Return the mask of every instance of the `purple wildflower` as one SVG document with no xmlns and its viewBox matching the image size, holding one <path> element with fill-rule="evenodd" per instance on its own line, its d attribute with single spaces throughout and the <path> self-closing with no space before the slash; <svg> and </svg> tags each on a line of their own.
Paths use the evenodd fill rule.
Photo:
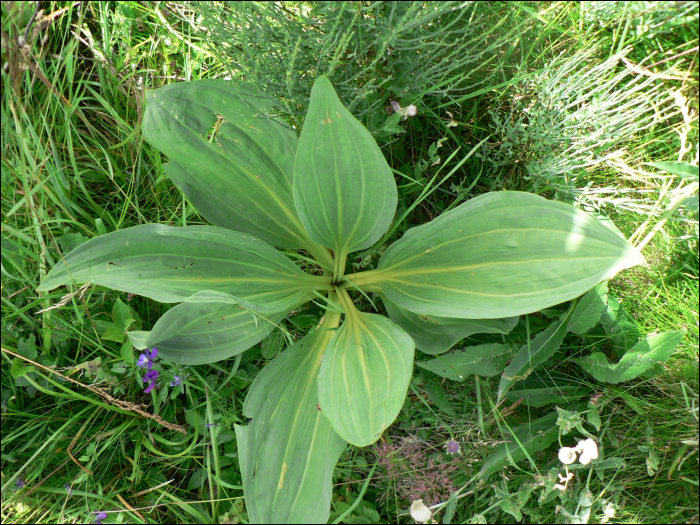
<svg viewBox="0 0 700 525">
<path fill-rule="evenodd" d="M 155 370 L 150 370 L 144 375 L 143 380 L 145 382 L 150 382 L 148 386 L 144 391 L 144 393 L 150 393 L 155 387 L 157 379 L 159 375 L 159 372 Z"/>
<path fill-rule="evenodd" d="M 399 103 L 395 101 L 391 101 L 391 105 L 395 113 L 400 113 L 402 108 L 401 107 Z"/>
<path fill-rule="evenodd" d="M 207 423 L 205 426 L 208 428 L 215 427 L 219 426 L 218 425 L 218 424 Z"/>
<path fill-rule="evenodd" d="M 445 446 L 449 454 L 457 454 L 461 452 L 460 446 L 458 442 L 454 440 L 449 440 L 446 444 Z"/>
<path fill-rule="evenodd" d="M 96 514 L 95 523 L 100 524 L 103 522 L 101 521 L 107 518 L 107 513 L 105 512 L 93 512 L 93 514 Z"/>
<path fill-rule="evenodd" d="M 70 485 L 69 484 L 65 484 L 64 487 L 67 491 L 69 496 L 72 496 L 72 490 Z"/>
<path fill-rule="evenodd" d="M 22 488 L 25 486 L 25 482 L 23 478 L 21 477 L 19 477 L 16 481 L 16 487 L 21 488 Z"/>
<path fill-rule="evenodd" d="M 141 354 L 137 363 L 138 367 L 142 367 L 146 365 L 149 371 L 152 370 L 153 364 L 155 359 L 157 355 L 157 349 L 154 347 L 150 353 L 148 352 Z"/>
<path fill-rule="evenodd" d="M 181 384 L 182 380 L 182 378 L 178 376 L 174 376 L 174 379 L 170 384 L 171 387 L 178 386 Z"/>
</svg>

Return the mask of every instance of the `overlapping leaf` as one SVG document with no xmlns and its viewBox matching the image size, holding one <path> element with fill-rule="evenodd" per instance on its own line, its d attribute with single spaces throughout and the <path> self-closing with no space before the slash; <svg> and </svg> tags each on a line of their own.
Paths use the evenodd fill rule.
<svg viewBox="0 0 700 525">
<path fill-rule="evenodd" d="M 464 338 L 477 333 L 497 333 L 506 334 L 510 332 L 517 323 L 519 318 L 517 316 L 503 319 L 462 319 L 418 314 L 402 308 L 384 297 L 382 300 L 391 319 L 408 333 L 413 339 L 418 349 L 425 353 L 435 355 L 448 351 L 455 343 Z"/>
<path fill-rule="evenodd" d="M 473 375 L 488 377 L 496 375 L 502 372 L 509 358 L 513 357 L 513 349 L 508 345 L 493 343 L 466 347 L 449 352 L 429 361 L 420 361 L 415 363 L 420 367 L 431 371 L 441 376 L 457 381 L 464 381 L 466 377 Z"/>
<path fill-rule="evenodd" d="M 158 347 L 158 356 L 172 361 L 188 365 L 205 364 L 220 361 L 241 353 L 259 342 L 272 332 L 289 311 L 284 311 L 263 317 L 234 302 L 208 301 L 206 302 L 184 302 L 167 311 L 156 323 L 146 339 L 145 347 Z"/>
<path fill-rule="evenodd" d="M 397 201 L 397 188 L 390 169 L 380 149 L 368 131 L 342 104 L 327 77 L 323 76 L 316 80 L 311 93 L 310 104 L 297 150 L 294 172 L 294 200 L 299 216 L 311 239 L 341 254 L 370 247 L 387 230 L 395 213 Z"/>
<path fill-rule="evenodd" d="M 523 345 L 503 372 L 499 385 L 498 398 L 501 399 L 509 388 L 517 381 L 527 378 L 535 368 L 552 356 L 559 348 L 567 332 L 568 323 L 574 307 L 570 307 L 559 319 L 537 335 L 527 344 Z"/>
<path fill-rule="evenodd" d="M 569 331 L 581 335 L 585 333 L 596 325 L 608 307 L 607 284 L 608 283 L 604 282 L 597 285 L 588 292 L 581 298 L 572 314 L 569 324 Z"/>
<path fill-rule="evenodd" d="M 389 247 L 380 260 L 377 274 L 364 276 L 365 281 L 378 283 L 386 296 L 399 306 L 417 313 L 457 318 L 499 318 L 536 311 L 577 297 L 601 281 L 621 270 L 645 262 L 640 253 L 623 239 L 584 212 L 566 204 L 547 200 L 535 195 L 519 192 L 496 192 L 474 198 L 425 225 L 410 229 L 401 239 Z"/>
<path fill-rule="evenodd" d="M 298 140 L 293 130 L 276 117 L 274 107 L 249 84 L 222 80 L 201 80 L 194 82 L 172 84 L 147 93 L 142 127 L 145 138 L 171 160 L 164 168 L 169 177 L 187 196 L 201 214 L 214 225 L 252 234 L 278 247 L 302 248 L 307 246 L 308 238 L 297 215 L 292 196 L 293 167 Z"/>
<path fill-rule="evenodd" d="M 599 381 L 615 384 L 620 382 L 632 380 L 645 372 L 652 367 L 668 360 L 685 334 L 685 330 L 663 333 L 650 336 L 637 343 L 633 348 L 626 353 L 617 364 L 611 364 L 603 353 L 596 352 L 580 360 L 580 363 L 584 370 Z"/>
<path fill-rule="evenodd" d="M 311 290 L 317 287 L 323 288 L 326 279 L 305 274 L 280 252 L 253 236 L 209 226 L 195 226 L 180 228 L 148 223 L 97 237 L 75 249 L 55 265 L 37 290 L 50 290 L 64 284 L 90 282 L 123 291 L 143 295 L 162 302 L 179 302 L 204 289 L 230 294 L 243 304 L 262 313 L 275 313 L 292 307 Z"/>
<path fill-rule="evenodd" d="M 386 317 L 354 311 L 350 313 L 346 308 L 347 315 L 345 322 L 331 341 L 324 354 L 319 376 L 319 399 L 322 410 L 340 436 L 354 445 L 365 446 L 377 440 L 381 434 L 395 419 L 404 403 L 413 368 L 414 344 L 410 336 Z"/>
<path fill-rule="evenodd" d="M 334 431 L 329 421 L 317 408 L 318 400 L 317 378 L 322 354 L 335 332 L 321 329 L 305 337 L 280 354 L 259 373 L 249 390 L 243 408 L 244 415 L 253 419 L 245 426 L 235 425 L 247 512 L 251 523 L 326 523 L 330 513 L 333 468 L 347 444 Z"/>
</svg>

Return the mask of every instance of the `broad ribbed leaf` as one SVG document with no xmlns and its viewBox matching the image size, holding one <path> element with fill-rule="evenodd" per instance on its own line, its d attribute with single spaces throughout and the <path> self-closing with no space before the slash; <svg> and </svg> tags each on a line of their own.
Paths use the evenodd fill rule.
<svg viewBox="0 0 700 525">
<path fill-rule="evenodd" d="M 513 349 L 508 345 L 492 343 L 457 349 L 428 361 L 417 361 L 416 366 L 429 370 L 438 375 L 457 381 L 464 381 L 467 376 L 475 375 L 490 377 L 502 373 L 508 360 L 513 356 Z"/>
<path fill-rule="evenodd" d="M 169 158 L 164 170 L 178 188 L 184 192 L 202 216 L 214 225 L 252 234 L 278 247 L 301 248 L 306 246 L 307 237 L 297 215 L 292 196 L 293 167 L 298 140 L 293 130 L 276 116 L 271 102 L 259 94 L 254 87 L 240 82 L 220 80 L 201 80 L 193 82 L 172 84 L 147 93 L 142 127 L 145 138 Z"/>
<path fill-rule="evenodd" d="M 312 240 L 342 254 L 370 247 L 388 228 L 396 211 L 397 189 L 392 173 L 380 149 L 368 131 L 342 104 L 327 77 L 323 76 L 317 79 L 312 89 L 309 107 L 297 151 L 294 173 L 294 200 L 299 216 Z"/>
<path fill-rule="evenodd" d="M 634 379 L 652 367 L 668 360 L 673 353 L 685 334 L 685 330 L 659 334 L 648 337 L 639 342 L 615 364 L 611 364 L 603 353 L 596 352 L 580 360 L 581 367 L 599 381 L 613 384 Z"/>
<path fill-rule="evenodd" d="M 166 312 L 155 324 L 146 342 L 146 347 L 158 347 L 158 356 L 176 362 L 189 365 L 206 364 L 229 358 L 246 350 L 261 341 L 275 329 L 277 324 L 288 314 L 288 310 L 263 317 L 240 305 L 222 302 L 183 302 Z"/>
<path fill-rule="evenodd" d="M 404 403 L 413 368 L 414 344 L 412 338 L 389 319 L 380 315 L 361 313 L 355 310 L 351 312 L 346 309 L 347 314 L 345 322 L 331 341 L 324 354 L 319 377 L 319 401 L 324 414 L 330 421 L 338 434 L 344 439 L 357 446 L 366 446 L 377 440 L 381 434 L 395 419 Z"/>
<path fill-rule="evenodd" d="M 523 345 L 516 354 L 511 362 L 504 370 L 499 385 L 498 398 L 501 399 L 507 390 L 516 382 L 526 378 L 541 364 L 551 357 L 559 348 L 567 333 L 568 323 L 574 307 L 570 307 L 559 319 L 552 323 L 549 327 L 538 334 L 527 344 Z"/>
<path fill-rule="evenodd" d="M 446 352 L 456 343 L 460 340 L 471 335 L 479 333 L 497 333 L 506 334 L 510 332 L 519 320 L 518 316 L 502 319 L 459 319 L 425 315 L 415 313 L 400 307 L 386 298 L 381 297 L 390 318 L 410 335 L 416 344 L 416 348 L 427 354 L 436 355 Z"/>
<path fill-rule="evenodd" d="M 474 198 L 425 225 L 410 229 L 402 238 L 387 249 L 379 263 L 378 272 L 363 278 L 380 284 L 383 292 L 389 299 L 404 308 L 422 314 L 464 318 L 499 318 L 536 311 L 577 297 L 601 281 L 624 269 L 644 262 L 642 255 L 624 240 L 584 212 L 566 204 L 547 200 L 535 195 L 519 192 L 496 192 Z"/>
<path fill-rule="evenodd" d="M 235 426 L 244 492 L 249 520 L 253 523 L 326 523 L 330 513 L 333 468 L 347 445 L 334 431 L 330 423 L 317 408 L 318 398 L 317 379 L 322 355 L 334 331 L 320 329 L 302 339 L 280 354 L 259 373 L 249 390 L 243 408 L 243 414 L 253 420 L 246 426 Z"/>
<path fill-rule="evenodd" d="M 249 235 L 209 226 L 173 227 L 156 224 L 148 224 L 118 231 L 97 237 L 80 246 L 55 265 L 38 288 L 43 292 L 64 284 L 90 282 L 118 290 L 146 296 L 161 302 L 179 302 L 204 289 L 230 294 L 243 304 L 262 313 L 275 313 L 292 307 L 311 290 L 318 286 L 323 287 L 324 278 L 307 275 L 300 270 L 285 256 L 264 242 Z"/>
</svg>

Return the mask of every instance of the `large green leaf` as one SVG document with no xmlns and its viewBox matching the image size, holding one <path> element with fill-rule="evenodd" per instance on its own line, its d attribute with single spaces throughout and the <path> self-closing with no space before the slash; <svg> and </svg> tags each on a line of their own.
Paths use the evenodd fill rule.
<svg viewBox="0 0 700 525">
<path fill-rule="evenodd" d="M 334 250 L 338 255 L 370 247 L 388 228 L 396 211 L 397 188 L 391 171 L 380 149 L 368 131 L 342 104 L 327 77 L 322 76 L 316 80 L 311 92 L 310 104 L 301 135 L 294 168 L 294 200 L 299 216 L 311 239 Z"/>
<path fill-rule="evenodd" d="M 201 214 L 214 225 L 252 234 L 276 246 L 294 248 L 306 247 L 307 236 L 296 213 L 292 192 L 293 167 L 298 140 L 293 130 L 276 116 L 272 102 L 260 95 L 253 86 L 240 82 L 219 80 L 202 80 L 194 82 L 172 84 L 147 93 L 142 127 L 145 138 L 171 160 L 165 167 L 166 174 L 187 196 Z"/>
<path fill-rule="evenodd" d="M 495 333 L 506 334 L 510 332 L 517 323 L 519 318 L 518 316 L 503 319 L 464 319 L 425 315 L 415 313 L 400 307 L 386 298 L 381 297 L 390 318 L 410 335 L 416 344 L 416 348 L 427 354 L 436 355 L 447 351 L 460 340 L 471 335 L 479 333 Z"/>
<path fill-rule="evenodd" d="M 184 364 L 191 365 L 212 363 L 237 355 L 261 341 L 275 329 L 277 324 L 286 316 L 288 310 L 263 317 L 240 305 L 230 302 L 207 301 L 209 302 L 184 302 L 167 311 L 156 323 L 150 332 L 146 342 L 147 347 L 157 347 L 159 357 Z"/>
<path fill-rule="evenodd" d="M 318 398 L 317 379 L 322 355 L 334 333 L 325 329 L 320 329 L 307 336 L 280 354 L 259 373 L 249 390 L 243 408 L 243 414 L 253 420 L 246 426 L 235 425 L 246 506 L 251 523 L 326 523 L 330 513 L 333 468 L 347 444 L 334 432 L 330 423 L 317 408 Z"/>
<path fill-rule="evenodd" d="M 464 381 L 467 376 L 474 375 L 489 377 L 502 373 L 508 360 L 513 356 L 513 349 L 508 345 L 493 343 L 471 346 L 455 350 L 428 361 L 420 361 L 415 363 L 420 367 L 429 370 L 438 375 L 457 381 Z"/>
<path fill-rule="evenodd" d="M 552 356 L 559 348 L 567 332 L 568 324 L 573 310 L 572 306 L 547 328 L 538 334 L 527 344 L 523 345 L 503 372 L 499 385 L 498 398 L 501 399 L 507 390 L 516 382 L 526 378 L 541 364 Z"/>
<path fill-rule="evenodd" d="M 179 302 L 202 290 L 230 293 L 241 303 L 262 313 L 274 313 L 293 307 L 314 288 L 322 288 L 329 279 L 305 274 L 280 252 L 253 236 L 211 226 L 172 227 L 155 224 L 134 227 L 99 236 L 75 249 L 53 267 L 37 290 L 46 291 L 68 283 L 78 284 L 89 282 L 119 290 L 146 296 L 161 302 Z"/>
<path fill-rule="evenodd" d="M 603 353 L 596 352 L 584 358 L 579 361 L 584 370 L 599 381 L 613 384 L 634 379 L 652 367 L 668 360 L 673 353 L 685 334 L 685 330 L 663 333 L 647 337 L 638 343 L 615 364 L 611 364 Z"/>
<path fill-rule="evenodd" d="M 324 414 L 330 421 L 337 433 L 344 439 L 357 446 L 366 446 L 377 440 L 381 434 L 396 418 L 405 400 L 413 368 L 414 344 L 412 338 L 389 319 L 379 315 L 362 313 L 346 307 L 346 320 L 330 343 L 323 357 L 319 378 L 319 401 Z"/>
<path fill-rule="evenodd" d="M 402 238 L 387 249 L 379 262 L 378 271 L 349 277 L 358 284 L 379 284 L 384 294 L 401 307 L 422 314 L 464 318 L 499 318 L 536 311 L 577 297 L 601 281 L 621 270 L 644 262 L 642 255 L 624 240 L 584 212 L 564 203 L 550 201 L 529 193 L 503 191 L 476 197 L 425 225 L 410 229 Z"/>
</svg>

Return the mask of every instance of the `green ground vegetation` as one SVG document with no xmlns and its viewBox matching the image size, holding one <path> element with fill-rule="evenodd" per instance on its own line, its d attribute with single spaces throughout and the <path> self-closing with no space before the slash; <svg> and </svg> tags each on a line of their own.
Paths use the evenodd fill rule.
<svg viewBox="0 0 700 525">
<path fill-rule="evenodd" d="M 149 328 L 171 306 L 96 286 L 37 293 L 36 286 L 61 256 L 92 237 L 139 224 L 154 223 L 182 226 L 206 223 L 163 172 L 161 154 L 144 141 L 140 128 L 144 90 L 197 79 L 231 77 L 254 82 L 285 105 L 285 118 L 300 130 L 314 78 L 327 73 L 344 103 L 378 139 L 399 186 L 399 207 L 389 244 L 404 232 L 477 195 L 505 189 L 527 191 L 572 203 L 613 222 L 644 254 L 649 264 L 619 273 L 608 286 L 628 315 L 623 320 L 637 335 L 687 330 L 671 359 L 642 377 L 613 385 L 596 382 L 577 362 L 595 350 L 615 359 L 621 335 L 598 326 L 584 335 L 568 334 L 561 349 L 532 375 L 530 387 L 552 384 L 561 397 L 544 408 L 515 394 L 497 404 L 498 376 L 453 381 L 416 366 L 408 398 L 397 421 L 372 448 L 347 448 L 335 470 L 331 521 L 350 523 L 413 523 L 408 511 L 412 500 L 422 498 L 443 522 L 636 523 L 698 523 L 698 7 L 696 2 L 196 2 L 2 2 L 2 522 L 86 523 L 107 515 L 103 523 L 246 523 L 233 424 L 242 422 L 241 408 L 249 384 L 270 359 L 317 324 L 323 312 L 312 303 L 288 316 L 280 330 L 249 351 L 218 364 L 185 367 L 159 360 L 160 386 L 146 395 L 127 331 Z M 558 446 L 574 446 L 580 426 L 597 435 L 606 463 L 594 469 L 577 469 L 568 491 L 555 490 Z M 537 452 L 493 459 L 499 445 L 517 429 L 549 414 L 557 437 Z M 455 347 L 495 341 L 520 346 L 561 310 L 552 309 L 523 317 L 510 334 L 472 336 Z M 358 269 L 374 266 L 385 245 L 359 254 L 351 263 Z M 653 163 L 681 161 L 696 167 L 688 172 Z M 417 107 L 415 116 L 394 111 L 392 104 Z M 460 444 L 457 454 L 445 449 L 449 440 Z M 369 302 L 358 297 L 358 307 L 371 311 Z"/>
</svg>

